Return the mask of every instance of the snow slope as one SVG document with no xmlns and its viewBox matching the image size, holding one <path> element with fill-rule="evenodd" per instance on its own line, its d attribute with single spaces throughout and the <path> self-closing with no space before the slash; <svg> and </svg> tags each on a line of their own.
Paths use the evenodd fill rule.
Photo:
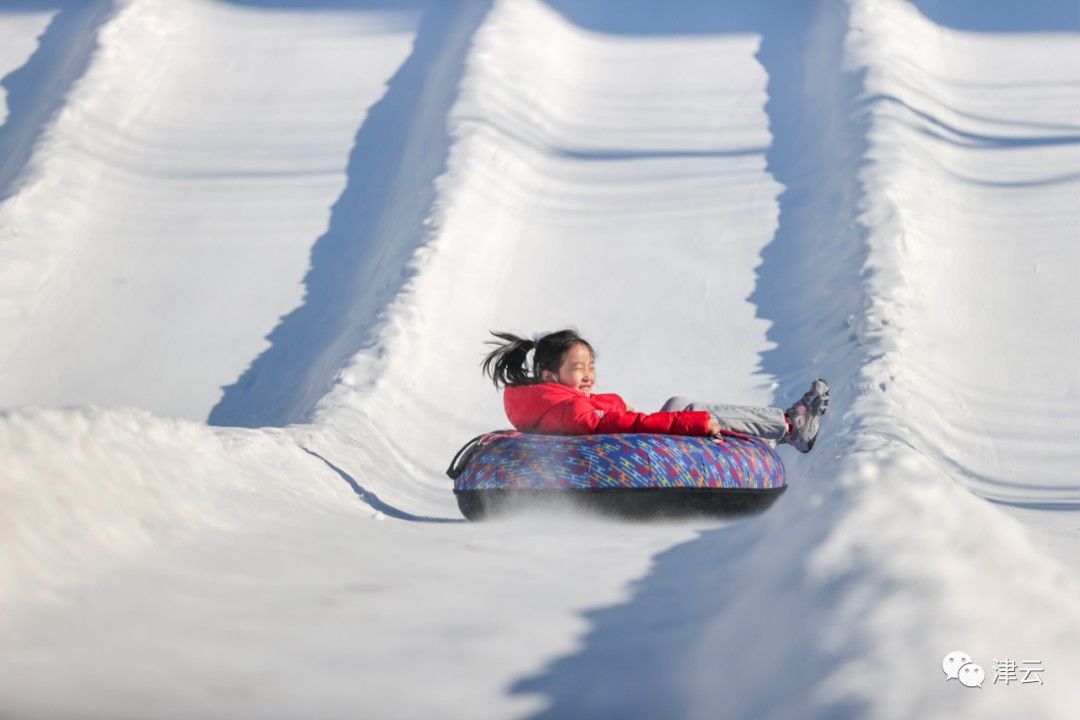
<svg viewBox="0 0 1080 720">
<path fill-rule="evenodd" d="M 81 13 L 81 41 L 101 48 L 43 134 L 47 137 L 15 181 L 18 192 L 0 214 L 5 246 L 4 283 L 3 333 L 17 340 L 0 349 L 0 394 L 6 404 L 134 404 L 171 416 L 203 419 L 221 391 L 265 345 L 263 338 L 279 318 L 302 299 L 301 283 L 312 237 L 325 229 L 329 207 L 345 182 L 346 158 L 356 128 L 408 51 L 418 11 L 278 13 L 208 1 L 127 3 L 104 27 L 92 23 L 113 8 L 90 14 L 85 3 L 68 3 L 55 16 Z M 46 69 L 37 78 L 37 93 L 47 93 L 53 82 Z M 38 54 L 66 40 L 46 33 Z M 28 132 L 13 144 L 33 142 L 36 133 Z"/>
<path fill-rule="evenodd" d="M 1049 1 L 1027 9 L 938 2 L 712 3 L 415 2 L 154 0 L 85 4 L 40 1 L 0 11 L 7 108 L 0 135 L 5 181 L 0 224 L 0 452 L 0 715 L 19 717 L 883 717 L 1071 717 L 1080 698 L 1067 679 L 1080 671 L 1080 546 L 1077 542 L 1080 350 L 1078 143 L 1080 84 L 1076 7 Z M 441 469 L 464 439 L 504 423 L 498 397 L 476 371 L 487 328 L 530 331 L 575 324 L 599 347 L 600 384 L 645 409 L 676 393 L 740 402 L 785 404 L 819 373 L 835 386 L 828 430 L 811 456 L 786 455 L 792 488 L 765 516 L 733 524 L 632 525 L 582 517 L 535 517 L 473 526 L 460 521 Z M 987 668 L 988 683 L 973 691 L 943 680 L 941 656 L 962 648 Z M 991 659 L 1041 659 L 1045 686 L 994 686 Z M 87 57 L 50 49 L 57 22 Z"/>
</svg>

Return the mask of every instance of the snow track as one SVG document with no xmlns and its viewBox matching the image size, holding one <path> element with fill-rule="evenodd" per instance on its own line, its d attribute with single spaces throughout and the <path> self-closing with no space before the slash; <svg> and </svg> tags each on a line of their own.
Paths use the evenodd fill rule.
<svg viewBox="0 0 1080 720">
<path fill-rule="evenodd" d="M 683 3 L 511 0 L 454 3 L 257 0 L 134 0 L 83 4 L 40 1 L 0 11 L 0 70 L 7 103 L 0 144 L 0 406 L 0 444 L 0 715 L 16 717 L 756 717 L 1071 717 L 1080 700 L 1068 679 L 1080 672 L 1077 392 L 1080 62 L 1075 5 L 1044 1 L 1021 12 L 966 2 Z M 551 329 L 576 324 L 599 348 L 600 385 L 645 410 L 675 393 L 747 403 L 786 403 L 819 374 L 835 386 L 826 434 L 810 456 L 787 455 L 791 489 L 765 516 L 737 524 L 630 525 L 569 516 L 475 525 L 460 523 L 442 469 L 454 449 L 478 431 L 505 425 L 498 396 L 477 373 L 485 331 Z M 993 658 L 1041 659 L 1044 687 L 992 686 Z M 943 681 L 940 657 L 961 648 L 987 668 L 981 691 Z"/>
<path fill-rule="evenodd" d="M 3 168 L 18 168 L 17 193 L 0 208 L 0 242 L 5 260 L 0 269 L 5 292 L 0 307 L 0 332 L 13 340 L 0 346 L 0 395 L 5 405 L 90 403 L 139 406 L 170 416 L 204 419 L 221 392 L 265 346 L 264 335 L 303 297 L 301 283 L 312 239 L 326 227 L 328 210 L 345 182 L 346 158 L 354 133 L 407 53 L 418 15 L 415 7 L 398 11 L 340 12 L 342 8 L 300 13 L 205 0 L 165 1 L 120 2 L 111 21 L 99 28 L 91 24 L 109 9 L 101 3 L 65 4 L 41 39 L 42 49 L 8 79 L 23 77 L 13 88 L 40 87 L 44 90 L 15 104 L 5 126 L 13 136 Z M 79 64 L 62 54 L 55 66 L 39 67 L 38 57 L 61 54 L 43 43 L 92 47 L 101 47 L 76 82 L 69 77 Z M 54 37 L 53 27 L 69 14 L 78 16 L 66 21 L 76 42 Z M 71 85 L 62 108 L 46 116 L 56 101 L 47 90 Z M 19 158 L 33 147 L 36 153 L 24 163 Z"/>
</svg>

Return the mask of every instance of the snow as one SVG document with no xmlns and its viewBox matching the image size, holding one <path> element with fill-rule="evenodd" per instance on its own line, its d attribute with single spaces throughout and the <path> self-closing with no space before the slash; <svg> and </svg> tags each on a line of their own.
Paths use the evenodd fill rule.
<svg viewBox="0 0 1080 720">
<path fill-rule="evenodd" d="M 102 27 L 83 27 L 101 48 L 47 131 L 46 148 L 32 156 L 15 197 L 0 212 L 6 263 L 2 270 L 6 292 L 0 314 L 4 336 L 18 339 L 0 350 L 0 393 L 7 404 L 116 404 L 142 406 L 168 416 L 203 420 L 221 392 L 266 345 L 264 338 L 279 318 L 303 299 L 302 281 L 312 239 L 325 229 L 330 207 L 345 183 L 346 160 L 357 127 L 408 53 L 416 11 L 274 13 L 208 1 L 161 2 L 127 3 Z M 74 4 L 61 12 L 81 12 Z"/>
<path fill-rule="evenodd" d="M 347 0 L 134 0 L 82 3 L 40 0 L 0 8 L 0 463 L 0 715 L 7 717 L 871 717 L 1072 717 L 1080 697 L 1070 680 L 1080 669 L 1080 544 L 1078 538 L 1080 271 L 1080 60 L 1076 4 L 872 1 L 653 4 L 648 2 L 351 2 Z M 825 433 L 810 456 L 784 451 L 791 488 L 767 514 L 745 521 L 631 524 L 560 512 L 472 525 L 461 520 L 442 469 L 470 436 L 506 424 L 499 397 L 477 370 L 487 329 L 531 331 L 575 325 L 598 347 L 599 385 L 646 409 L 677 393 L 719 401 L 785 405 L 819 374 L 834 385 Z M 1041 660 L 1044 686 L 994 686 L 992 659 Z M 941 657 L 963 649 L 988 671 L 981 690 L 943 680 Z"/>
</svg>

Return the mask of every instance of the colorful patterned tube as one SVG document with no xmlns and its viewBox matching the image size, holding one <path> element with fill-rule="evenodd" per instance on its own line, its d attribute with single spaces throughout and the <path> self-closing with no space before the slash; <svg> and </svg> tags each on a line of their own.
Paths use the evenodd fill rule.
<svg viewBox="0 0 1080 720">
<path fill-rule="evenodd" d="M 786 489 L 785 469 L 772 447 L 757 439 L 728 436 L 716 438 L 645 434 L 558 436 L 523 434 L 511 430 L 479 435 L 458 452 L 446 473 L 454 480 L 454 491 L 463 516 L 473 520 L 523 507 L 567 502 L 589 506 L 612 514 L 634 517 L 666 517 L 704 514 L 724 516 L 745 515 L 763 511 Z"/>
</svg>

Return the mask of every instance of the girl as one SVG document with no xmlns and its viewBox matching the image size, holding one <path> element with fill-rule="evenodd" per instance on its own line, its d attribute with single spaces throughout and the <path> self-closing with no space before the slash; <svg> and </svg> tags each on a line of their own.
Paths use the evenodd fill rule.
<svg viewBox="0 0 1080 720">
<path fill-rule="evenodd" d="M 491 332 L 500 340 L 487 342 L 497 347 L 483 360 L 483 372 L 491 378 L 497 388 L 504 387 L 504 406 L 509 420 L 518 431 L 545 434 L 649 433 L 712 436 L 730 433 L 759 437 L 773 444 L 785 442 L 804 454 L 813 448 L 829 398 L 829 387 L 824 379 L 815 380 L 806 394 L 786 411 L 775 408 L 757 408 L 697 402 L 681 397 L 670 398 L 658 412 L 648 414 L 635 412 L 617 394 L 592 394 L 595 378 L 595 353 L 591 345 L 573 329 L 542 335 L 535 341 L 502 332 Z M 530 351 L 534 352 L 530 371 L 526 358 Z"/>
</svg>

